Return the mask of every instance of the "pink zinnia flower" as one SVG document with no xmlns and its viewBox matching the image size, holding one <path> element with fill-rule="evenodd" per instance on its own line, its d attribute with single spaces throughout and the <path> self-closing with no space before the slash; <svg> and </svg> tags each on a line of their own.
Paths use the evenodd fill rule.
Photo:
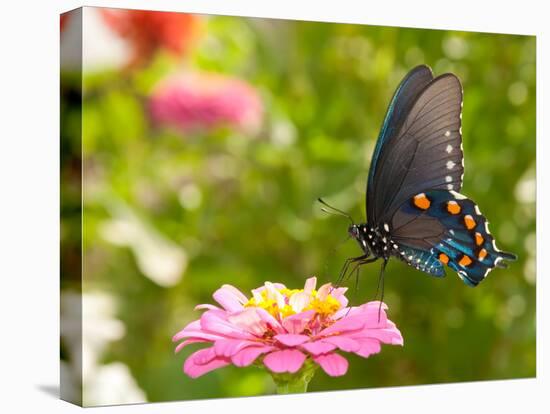
<svg viewBox="0 0 550 414">
<path fill-rule="evenodd" d="M 262 103 L 255 89 L 245 82 L 241 80 L 211 73 L 188 72 L 178 76 L 167 79 L 157 87 L 150 98 L 149 106 L 152 119 L 155 123 L 171 126 L 185 132 L 209 129 L 226 126 L 237 128 L 249 133 L 254 133 L 259 128 L 262 117 Z"/>
<path fill-rule="evenodd" d="M 297 373 L 308 358 L 320 366 L 329 376 L 341 376 L 347 372 L 348 362 L 339 352 L 350 352 L 366 358 L 381 351 L 381 344 L 403 345 L 403 338 L 394 323 L 387 319 L 386 312 L 387 307 L 383 303 L 379 314 L 380 301 L 371 302 L 355 307 L 347 307 L 348 302 L 344 294 L 347 288 L 334 288 L 328 283 L 316 290 L 316 277 L 306 280 L 304 289 L 288 289 L 282 284 L 266 282 L 264 286 L 254 290 L 250 299 L 233 286 L 224 285 L 214 293 L 213 297 L 222 307 L 206 304 L 198 305 L 196 309 L 206 309 L 200 319 L 190 323 L 173 337 L 174 342 L 185 340 L 176 347 L 176 352 L 192 343 L 206 343 L 211 345 L 190 355 L 184 363 L 183 370 L 188 376 L 195 378 L 215 369 L 232 364 L 243 368 L 259 361 L 273 373 Z"/>
</svg>

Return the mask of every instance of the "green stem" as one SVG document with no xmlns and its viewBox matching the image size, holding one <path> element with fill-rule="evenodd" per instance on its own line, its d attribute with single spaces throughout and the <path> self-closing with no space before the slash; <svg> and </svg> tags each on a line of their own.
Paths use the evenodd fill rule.
<svg viewBox="0 0 550 414">
<path fill-rule="evenodd" d="M 276 383 L 277 394 L 286 394 L 299 393 L 303 393 L 307 392 L 307 388 L 309 383 L 310 382 L 301 378 L 296 379 L 298 380 L 290 381 L 284 381 Z"/>
<path fill-rule="evenodd" d="M 272 373 L 271 374 L 276 385 L 277 394 L 305 393 L 309 383 L 313 377 L 317 366 L 315 363 L 308 358 L 301 369 L 297 372 L 293 374 L 287 373 L 280 374 Z"/>
</svg>

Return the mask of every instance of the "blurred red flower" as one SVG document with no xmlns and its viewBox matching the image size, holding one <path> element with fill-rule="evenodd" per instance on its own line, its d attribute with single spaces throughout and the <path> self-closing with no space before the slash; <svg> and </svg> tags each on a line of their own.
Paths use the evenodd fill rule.
<svg viewBox="0 0 550 414">
<path fill-rule="evenodd" d="M 148 62 L 157 49 L 164 49 L 179 57 L 185 55 L 189 50 L 198 34 L 199 20 L 197 16 L 185 13 L 136 10 L 108 9 L 101 9 L 102 15 L 107 25 L 122 37 L 129 41 L 133 50 L 133 57 L 128 66 L 138 66 Z"/>
<path fill-rule="evenodd" d="M 66 27 L 67 21 L 70 15 L 68 11 L 67 13 L 60 14 L 60 31 L 63 32 L 65 25 Z"/>
<path fill-rule="evenodd" d="M 229 77 L 220 74 L 199 72 L 187 72 L 165 80 L 157 86 L 150 97 L 149 106 L 152 119 L 156 124 L 174 127 L 185 133 L 185 132 L 209 129 L 226 126 L 236 128 L 250 134 L 257 132 L 261 124 L 263 109 L 261 100 L 256 90 L 243 80 Z"/>
</svg>

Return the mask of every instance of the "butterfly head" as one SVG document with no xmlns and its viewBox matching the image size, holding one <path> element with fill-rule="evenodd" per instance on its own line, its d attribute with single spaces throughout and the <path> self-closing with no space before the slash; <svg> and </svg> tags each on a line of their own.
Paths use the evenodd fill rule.
<svg viewBox="0 0 550 414">
<path fill-rule="evenodd" d="M 366 227 L 363 225 L 357 224 L 353 224 L 348 227 L 348 234 L 358 242 L 365 254 L 370 255 L 369 243 L 367 242 L 367 238 Z"/>
</svg>

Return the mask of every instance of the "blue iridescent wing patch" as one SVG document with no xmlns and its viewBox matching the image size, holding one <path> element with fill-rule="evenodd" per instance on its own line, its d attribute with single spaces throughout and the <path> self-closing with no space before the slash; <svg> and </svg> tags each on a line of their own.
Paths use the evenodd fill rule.
<svg viewBox="0 0 550 414">
<path fill-rule="evenodd" d="M 441 277 L 445 276 L 445 272 L 443 264 L 438 260 L 436 255 L 430 251 L 416 249 L 409 247 L 403 246 L 399 249 L 400 253 L 400 259 L 416 269 L 437 277 Z"/>
<path fill-rule="evenodd" d="M 401 206 L 394 216 L 391 224 L 392 238 L 397 247 L 400 256 L 411 265 L 425 262 L 422 267 L 436 266 L 434 260 L 455 270 L 463 281 L 470 286 L 475 286 L 484 279 L 493 268 L 506 266 L 504 260 L 515 260 L 515 255 L 499 250 L 489 230 L 488 222 L 474 202 L 456 191 L 430 190 L 413 196 Z M 410 261 L 411 248 L 417 252 Z M 422 257 L 418 252 L 422 252 Z"/>
</svg>

